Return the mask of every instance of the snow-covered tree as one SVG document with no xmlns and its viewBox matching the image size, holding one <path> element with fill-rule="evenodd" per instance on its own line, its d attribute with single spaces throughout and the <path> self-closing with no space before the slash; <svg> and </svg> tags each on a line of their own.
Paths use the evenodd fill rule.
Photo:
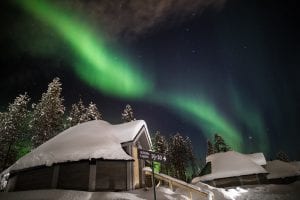
<svg viewBox="0 0 300 200">
<path fill-rule="evenodd" d="M 167 141 L 165 137 L 166 136 L 163 136 L 158 130 L 155 134 L 154 138 L 153 139 L 153 149 L 155 152 L 162 153 L 166 153 L 167 149 Z"/>
<path fill-rule="evenodd" d="M 38 104 L 36 105 L 33 104 L 33 118 L 31 121 L 30 126 L 32 127 L 32 131 L 33 135 L 32 140 L 34 147 L 36 147 L 58 134 L 58 133 L 64 129 L 64 117 L 63 119 L 65 108 L 63 104 L 64 99 L 61 96 L 61 92 L 62 90 L 61 85 L 62 85 L 59 78 L 54 78 L 52 82 L 48 86 L 47 92 L 42 94 L 42 97 Z"/>
<path fill-rule="evenodd" d="M 188 170 L 191 165 L 195 164 L 195 158 L 193 152 L 193 151 L 189 137 L 184 138 L 180 133 L 176 134 L 170 138 L 169 144 L 169 148 L 167 152 L 168 157 L 169 161 L 172 165 L 170 175 L 172 175 L 175 177 L 185 181 L 188 179 L 187 174 Z"/>
<path fill-rule="evenodd" d="M 122 118 L 123 122 L 128 122 L 136 120 L 134 117 L 134 115 L 132 107 L 128 104 L 127 104 L 122 114 Z"/>
<path fill-rule="evenodd" d="M 102 116 L 97 107 L 96 104 L 95 104 L 91 102 L 87 108 L 83 103 L 81 99 L 80 99 L 78 103 L 72 105 L 72 110 L 71 108 L 70 114 L 68 118 L 68 121 L 71 127 L 72 126 L 77 125 L 77 124 L 93 120 L 101 120 L 102 118 Z"/>
<path fill-rule="evenodd" d="M 96 104 L 95 104 L 92 102 L 90 102 L 89 106 L 87 108 L 87 112 L 86 112 L 88 120 L 88 121 L 95 120 L 102 120 L 102 116 L 97 107 Z"/>
<path fill-rule="evenodd" d="M 6 168 L 14 162 L 16 158 L 17 153 L 15 147 L 18 141 L 22 140 L 25 134 L 28 134 L 28 116 L 29 112 L 27 108 L 29 103 L 30 99 L 26 93 L 24 95 L 20 95 L 15 99 L 13 103 L 9 104 L 7 112 L 0 114 L 0 155 L 0 160 L 2 169 Z"/>
<path fill-rule="evenodd" d="M 211 140 L 207 140 L 207 156 L 213 154 L 214 154 L 214 148 L 211 142 L 209 141 Z"/>
<path fill-rule="evenodd" d="M 289 159 L 287 154 L 283 151 L 279 151 L 276 155 L 276 159 L 286 162 L 289 162 Z"/>
<path fill-rule="evenodd" d="M 230 150 L 230 147 L 226 144 L 224 140 L 220 135 L 216 134 L 215 133 L 214 142 L 214 152 L 217 153 L 222 152 L 226 152 Z"/>
<path fill-rule="evenodd" d="M 75 125 L 86 121 L 86 108 L 83 103 L 81 99 L 77 102 L 79 103 L 72 104 L 72 106 L 68 119 L 67 119 L 71 127 Z"/>
</svg>

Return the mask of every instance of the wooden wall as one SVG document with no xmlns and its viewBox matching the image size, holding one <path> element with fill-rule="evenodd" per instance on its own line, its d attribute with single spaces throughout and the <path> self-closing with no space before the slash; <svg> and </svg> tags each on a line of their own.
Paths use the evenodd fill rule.
<svg viewBox="0 0 300 200">
<path fill-rule="evenodd" d="M 270 184 L 289 184 L 294 182 L 298 180 L 299 180 L 299 175 L 298 177 L 296 176 L 291 176 L 293 177 L 278 178 L 274 179 L 270 179 L 268 180 Z"/>
<path fill-rule="evenodd" d="M 134 189 L 139 188 L 140 188 L 140 173 L 138 157 L 138 150 L 137 146 L 133 145 L 132 148 L 132 157 L 134 158 L 133 169 L 133 183 Z"/>
<path fill-rule="evenodd" d="M 90 184 L 90 178 L 95 181 L 93 190 L 100 191 L 106 190 L 109 191 L 114 191 L 127 190 L 127 161 L 118 161 L 96 160 L 96 171 L 93 176 L 97 177 L 91 177 L 90 171 L 91 167 L 95 167 L 94 162 L 92 166 L 90 162 L 86 160 L 87 161 L 83 161 L 64 163 L 59 164 L 49 167 L 39 167 L 17 172 L 11 175 L 9 182 L 9 186 L 8 191 L 20 191 L 24 190 L 47 189 L 55 189 L 53 188 L 63 189 L 82 190 L 87 191 L 92 188 L 89 188 Z"/>
<path fill-rule="evenodd" d="M 117 191 L 126 190 L 127 188 L 127 163 L 123 161 L 100 161 L 98 160 L 96 164 L 96 185 L 95 190 L 98 191 L 109 190 L 109 191 L 113 190 Z"/>
<path fill-rule="evenodd" d="M 24 171 L 16 175 L 16 182 L 14 187 L 14 191 L 26 190 L 39 189 L 44 189 L 51 188 L 52 178 L 53 171 L 53 167 L 42 167 L 40 168 L 36 168 L 29 170 Z"/>
<path fill-rule="evenodd" d="M 66 163 L 60 164 L 59 171 L 58 179 L 57 188 L 62 189 L 86 190 L 88 190 L 89 182 L 89 161 L 85 161 L 81 162 L 76 162 Z"/>
<path fill-rule="evenodd" d="M 229 187 L 234 186 L 249 185 L 262 184 L 266 184 L 268 181 L 266 177 L 266 174 L 253 174 L 251 175 L 247 175 L 235 177 L 222 178 L 204 182 L 204 183 L 217 187 Z"/>
</svg>

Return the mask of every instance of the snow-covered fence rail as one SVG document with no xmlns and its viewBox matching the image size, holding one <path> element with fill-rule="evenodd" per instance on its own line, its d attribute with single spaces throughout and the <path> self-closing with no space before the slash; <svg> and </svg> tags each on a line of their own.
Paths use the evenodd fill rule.
<svg viewBox="0 0 300 200">
<path fill-rule="evenodd" d="M 173 186 L 184 189 L 185 190 L 189 193 L 190 197 L 190 199 L 193 199 L 193 194 L 197 195 L 198 196 L 197 200 L 200 196 L 200 199 L 204 199 L 213 200 L 214 198 L 214 196 L 212 192 L 201 188 L 197 186 L 190 184 L 167 175 L 159 173 L 155 173 L 154 176 L 157 179 L 161 182 L 162 181 L 166 182 L 168 183 L 170 188 L 173 189 Z M 151 175 L 152 177 L 152 172 L 150 171 L 145 171 L 146 176 L 147 175 Z"/>
</svg>

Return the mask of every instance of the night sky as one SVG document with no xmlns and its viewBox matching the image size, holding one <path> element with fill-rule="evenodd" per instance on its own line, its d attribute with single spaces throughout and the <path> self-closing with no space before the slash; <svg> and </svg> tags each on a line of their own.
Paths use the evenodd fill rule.
<svg viewBox="0 0 300 200">
<path fill-rule="evenodd" d="M 233 149 L 246 153 L 263 151 L 268 159 L 272 159 L 279 150 L 286 151 L 291 160 L 300 160 L 299 131 L 300 98 L 299 81 L 300 48 L 299 35 L 299 14 L 296 10 L 296 1 L 250 0 L 172 0 L 150 1 L 128 0 L 104 1 L 64 0 L 58 1 L 16 0 L 14 1 L 1 1 L 0 6 L 1 25 L 0 42 L 1 47 L 0 58 L 1 72 L 0 95 L 0 107 L 3 112 L 17 95 L 27 91 L 33 102 L 38 101 L 47 88 L 47 84 L 56 76 L 60 78 L 63 85 L 63 96 L 67 107 L 81 99 L 87 104 L 92 101 L 97 104 L 106 121 L 113 123 L 121 123 L 121 113 L 127 103 L 133 107 L 136 118 L 145 120 L 151 133 L 158 130 L 166 136 L 178 132 L 191 138 L 197 155 L 204 157 L 207 138 L 211 139 L 216 132 L 223 136 Z"/>
</svg>

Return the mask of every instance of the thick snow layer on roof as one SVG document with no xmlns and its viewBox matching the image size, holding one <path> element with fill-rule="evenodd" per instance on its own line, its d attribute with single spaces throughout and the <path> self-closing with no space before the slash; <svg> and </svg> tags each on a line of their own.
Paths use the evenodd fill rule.
<svg viewBox="0 0 300 200">
<path fill-rule="evenodd" d="M 266 165 L 266 161 L 265 157 L 263 153 L 255 153 L 251 154 L 247 154 L 246 156 L 248 156 L 251 160 L 257 164 L 263 166 L 261 165 Z"/>
<path fill-rule="evenodd" d="M 225 152 L 213 154 L 207 157 L 206 160 L 207 162 L 211 162 L 211 174 L 209 174 L 199 177 L 194 178 L 192 182 L 193 183 L 195 183 L 199 181 L 207 181 L 215 179 L 222 178 L 238 176 L 253 174 L 267 173 L 267 171 L 262 167 L 250 159 L 249 156 L 237 152 L 231 151 L 227 151 L 229 152 Z"/>
<path fill-rule="evenodd" d="M 141 120 L 136 120 L 130 122 L 121 124 L 113 125 L 111 134 L 113 134 L 119 139 L 121 143 L 132 141 L 134 140 L 137 135 L 137 134 L 142 127 L 144 126 L 146 130 L 146 131 L 148 135 L 148 130 L 145 121 Z M 149 142 L 151 145 L 151 140 L 149 135 L 148 136 Z"/>
<path fill-rule="evenodd" d="M 107 122 L 100 120 L 94 120 L 74 126 L 64 131 L 35 149 L 31 152 L 20 159 L 8 169 L 9 171 L 22 169 L 37 166 L 41 166 L 43 165 L 50 166 L 54 163 L 59 163 L 69 161 L 75 161 L 94 158 L 96 159 L 100 158 L 104 159 L 123 160 L 132 160 L 132 157 L 125 153 L 121 146 L 121 143 L 133 140 L 133 139 L 141 128 L 146 125 L 143 120 L 139 120 L 118 125 L 112 125 Z"/>
<path fill-rule="evenodd" d="M 266 170 L 270 173 L 267 176 L 268 179 L 282 178 L 287 177 L 293 176 L 300 175 L 298 171 L 297 167 L 292 164 L 278 160 L 273 160 L 275 161 L 268 161 L 266 166 Z"/>
<path fill-rule="evenodd" d="M 288 162 L 295 167 L 296 167 L 297 170 L 300 174 L 300 161 L 291 161 L 293 162 Z"/>
</svg>

